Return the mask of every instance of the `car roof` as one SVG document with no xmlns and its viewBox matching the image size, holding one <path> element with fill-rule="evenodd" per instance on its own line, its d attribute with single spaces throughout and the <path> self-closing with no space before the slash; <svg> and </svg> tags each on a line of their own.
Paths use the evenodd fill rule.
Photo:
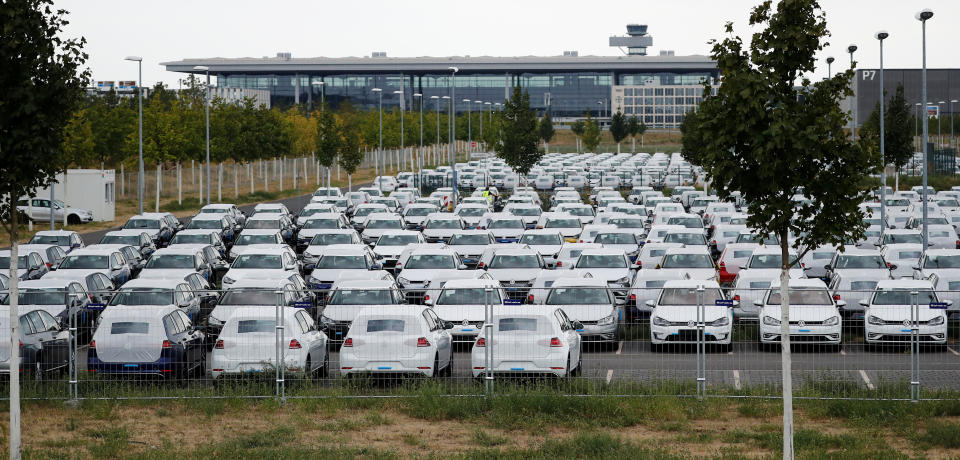
<svg viewBox="0 0 960 460">
<path fill-rule="evenodd" d="M 275 235 L 280 233 L 279 229 L 254 229 L 244 228 L 238 235 L 262 235 L 266 234 L 271 235 Z"/>
<path fill-rule="evenodd" d="M 218 213 L 199 213 L 191 218 L 191 220 L 216 220 L 218 221 L 224 218 L 222 215 Z"/>
<path fill-rule="evenodd" d="M 145 233 L 142 229 L 122 229 L 120 230 L 116 230 L 110 231 L 105 233 L 104 236 L 120 236 L 135 235 L 139 236 L 140 234 Z"/>
<path fill-rule="evenodd" d="M 214 203 L 205 205 L 200 209 L 230 209 L 235 206 L 234 204 L 226 203 Z"/>
<path fill-rule="evenodd" d="M 876 289 L 880 290 L 883 289 L 908 288 L 925 288 L 932 289 L 934 286 L 930 280 L 899 279 L 892 280 L 879 280 L 877 283 Z"/>
<path fill-rule="evenodd" d="M 176 287 L 177 285 L 186 283 L 185 279 L 159 278 L 153 279 L 132 279 L 123 284 L 120 288 L 167 288 L 172 289 Z"/>
<path fill-rule="evenodd" d="M 791 289 L 796 288 L 827 288 L 826 284 L 819 278 L 798 278 L 789 280 L 789 286 Z M 778 278 L 774 278 L 771 282 L 770 287 L 781 287 L 781 280 Z"/>
<path fill-rule="evenodd" d="M 581 256 L 588 255 L 612 255 L 625 256 L 624 251 L 615 249 L 605 248 L 589 248 L 585 249 L 581 252 Z"/>
<path fill-rule="evenodd" d="M 281 289 L 288 285 L 294 285 L 285 274 L 280 276 L 272 277 L 242 277 L 230 286 L 227 290 L 248 289 Z"/>
<path fill-rule="evenodd" d="M 83 248 L 79 248 L 69 253 L 68 256 L 81 255 L 108 255 L 118 251 L 118 249 L 110 248 L 85 247 Z"/>
<path fill-rule="evenodd" d="M 193 235 L 195 234 L 208 235 L 219 232 L 215 229 L 185 229 L 178 232 L 177 231 L 177 235 Z"/>
<path fill-rule="evenodd" d="M 119 308 L 113 307 L 107 307 L 101 314 L 100 318 L 113 320 L 132 319 L 142 320 L 147 319 L 159 319 L 170 313 L 178 310 L 178 307 L 171 305 L 125 305 Z"/>
<path fill-rule="evenodd" d="M 197 248 L 191 247 L 193 245 L 176 245 L 163 248 L 159 249 L 153 253 L 153 256 L 159 255 L 172 254 L 181 254 L 179 255 L 187 254 L 192 255 L 199 252 Z"/>
<path fill-rule="evenodd" d="M 555 279 L 552 285 L 553 288 L 560 287 L 607 287 L 607 282 L 605 279 L 588 277 L 560 277 Z"/>
<path fill-rule="evenodd" d="M 754 249 L 753 255 L 759 255 L 770 254 L 781 255 L 782 251 L 780 247 L 776 246 L 767 246 L 761 245 Z M 791 248 L 789 251 L 789 254 L 794 254 L 797 252 Z"/>
<path fill-rule="evenodd" d="M 270 220 L 268 221 L 278 220 L 281 216 L 276 213 L 258 213 L 260 214 L 255 214 L 247 218 L 248 221 L 253 220 Z"/>
<path fill-rule="evenodd" d="M 696 288 L 702 285 L 705 288 L 715 288 L 719 289 L 719 283 L 714 280 L 700 280 L 678 279 L 664 281 L 663 288 Z"/>
<path fill-rule="evenodd" d="M 960 249 L 949 249 L 943 248 L 945 249 L 927 249 L 926 254 L 927 256 L 934 255 L 960 255 Z M 921 244 L 917 246 L 922 246 Z"/>
<path fill-rule="evenodd" d="M 35 280 L 30 280 L 20 281 L 18 284 L 19 288 L 52 288 L 61 289 L 66 287 L 66 285 L 72 282 L 79 282 L 79 278 L 67 277 L 60 278 L 54 277 L 49 277 L 44 276 L 43 278 Z"/>
<path fill-rule="evenodd" d="M 336 282 L 335 290 L 341 289 L 356 290 L 373 290 L 391 288 L 396 285 L 395 281 L 391 279 L 344 279 Z"/>
<path fill-rule="evenodd" d="M 448 281 L 443 285 L 442 289 L 459 288 L 483 288 L 488 287 L 498 289 L 502 287 L 499 281 L 491 278 L 470 278 L 466 279 L 462 278 L 452 279 Z"/>
<path fill-rule="evenodd" d="M 244 251 L 241 255 L 274 255 L 285 254 L 290 252 L 289 246 L 280 244 L 274 245 L 267 244 L 265 245 L 250 245 L 250 248 Z M 163 250 L 158 250 L 155 254 L 159 252 Z"/>
<path fill-rule="evenodd" d="M 58 236 L 67 236 L 78 233 L 75 231 L 59 230 L 40 230 L 35 233 L 35 235 Z"/>
<path fill-rule="evenodd" d="M 361 309 L 355 318 L 355 322 L 362 318 L 393 317 L 399 316 L 420 318 L 422 312 L 431 307 L 420 305 L 412 305 L 404 304 L 402 305 L 384 305 L 374 309 Z"/>
<path fill-rule="evenodd" d="M 687 247 L 683 247 L 668 248 L 664 255 L 679 254 L 705 254 L 709 255 L 709 251 L 706 247 L 702 246 L 692 246 Z"/>
</svg>

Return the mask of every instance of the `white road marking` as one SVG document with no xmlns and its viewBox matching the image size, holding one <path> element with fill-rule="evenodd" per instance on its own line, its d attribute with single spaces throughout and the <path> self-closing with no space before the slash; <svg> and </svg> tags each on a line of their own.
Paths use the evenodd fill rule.
<svg viewBox="0 0 960 460">
<path fill-rule="evenodd" d="M 607 372 L 606 377 L 606 383 L 610 383 L 612 379 L 613 373 L 614 371 L 611 369 L 610 368 Z"/>
<path fill-rule="evenodd" d="M 617 352 L 616 350 L 616 355 L 620 355 L 621 354 L 623 349 L 624 343 L 623 341 L 620 341 L 618 347 Z"/>
<path fill-rule="evenodd" d="M 741 388 L 740 374 L 738 370 L 735 369 L 732 371 L 733 375 L 734 383 L 734 387 L 736 390 L 740 390 Z"/>
<path fill-rule="evenodd" d="M 952 348 L 948 347 L 947 346 L 947 350 L 948 350 L 955 355 L 956 355 L 960 356 L 960 352 L 957 351 Z"/>
<path fill-rule="evenodd" d="M 864 370 L 859 370 L 859 372 L 862 378 L 866 384 L 868 389 L 873 390 L 875 389 L 875 387 Z"/>
</svg>

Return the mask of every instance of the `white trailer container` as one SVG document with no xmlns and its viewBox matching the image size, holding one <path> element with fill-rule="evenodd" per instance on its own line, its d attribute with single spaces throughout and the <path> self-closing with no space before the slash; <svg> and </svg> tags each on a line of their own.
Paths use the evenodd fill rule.
<svg viewBox="0 0 960 460">
<path fill-rule="evenodd" d="M 115 170 L 85 169 L 68 169 L 65 174 L 57 174 L 54 186 L 54 199 L 62 201 L 69 207 L 90 210 L 93 215 L 93 221 L 113 221 L 115 217 L 116 195 L 116 175 Z M 50 187 L 37 190 L 36 197 L 45 199 L 50 197 Z"/>
</svg>

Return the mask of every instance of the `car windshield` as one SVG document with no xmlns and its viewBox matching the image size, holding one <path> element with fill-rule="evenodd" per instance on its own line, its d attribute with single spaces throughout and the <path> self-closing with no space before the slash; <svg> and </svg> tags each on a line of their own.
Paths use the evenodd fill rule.
<svg viewBox="0 0 960 460">
<path fill-rule="evenodd" d="M 368 269 L 366 258 L 361 255 L 325 255 L 320 258 L 316 266 L 316 269 Z"/>
<path fill-rule="evenodd" d="M 779 254 L 754 254 L 750 260 L 748 267 L 750 268 L 761 269 L 780 268 L 782 263 L 782 256 Z"/>
<path fill-rule="evenodd" d="M 706 240 L 703 234 L 697 233 L 670 233 L 665 236 L 663 242 L 668 243 L 679 243 L 687 245 L 706 245 Z"/>
<path fill-rule="evenodd" d="M 565 219 L 548 219 L 545 224 L 543 228 L 578 228 L 582 225 L 579 219 L 563 218 Z"/>
<path fill-rule="evenodd" d="M 938 200 L 936 202 L 939 207 L 960 207 L 960 203 L 956 200 Z"/>
<path fill-rule="evenodd" d="M 559 234 L 525 234 L 520 239 L 520 244 L 537 245 L 561 245 L 563 242 Z"/>
<path fill-rule="evenodd" d="M 66 300 L 65 296 L 66 290 L 54 288 L 48 289 L 43 289 L 21 288 L 18 298 L 20 305 L 66 305 Z M 2 305 L 9 305 L 10 299 L 10 295 L 5 295 L 2 301 Z"/>
<path fill-rule="evenodd" d="M 373 203 L 383 204 L 389 208 L 397 208 L 398 204 L 397 200 L 393 199 L 385 198 L 375 198 L 370 200 Z"/>
<path fill-rule="evenodd" d="M 148 219 L 130 219 L 124 226 L 125 229 L 160 229 L 160 224 L 158 220 Z"/>
<path fill-rule="evenodd" d="M 403 234 L 395 235 L 388 234 L 380 237 L 377 242 L 377 246 L 405 246 L 409 244 L 415 244 L 420 242 L 417 234 Z"/>
<path fill-rule="evenodd" d="M 444 289 L 436 302 L 436 305 L 481 305 L 487 302 L 491 304 L 498 304 L 502 303 L 499 290 L 495 288 L 491 290 L 488 298 L 484 288 L 460 288 L 456 289 Z"/>
<path fill-rule="evenodd" d="M 143 287 L 129 288 L 121 288 L 111 300 L 109 305 L 172 305 L 174 292 L 172 289 Z"/>
<path fill-rule="evenodd" d="M 453 255 L 441 254 L 416 254 L 409 257 L 403 267 L 405 269 L 456 269 L 458 265 L 457 257 Z"/>
<path fill-rule="evenodd" d="M 762 238 L 758 235 L 746 234 L 740 234 L 735 242 L 740 243 L 755 243 L 767 245 L 779 245 L 777 238 L 771 236 L 771 237 Z M 731 224 L 733 224 L 733 220 L 731 218 Z"/>
<path fill-rule="evenodd" d="M 346 233 L 326 234 L 321 233 L 314 236 L 309 244 L 312 246 L 323 246 L 337 244 L 351 244 L 353 241 L 352 235 Z"/>
<path fill-rule="evenodd" d="M 217 214 L 227 213 L 229 209 L 225 208 L 203 208 L 199 211 L 202 213 Z"/>
<path fill-rule="evenodd" d="M 521 229 L 526 228 L 522 220 L 514 219 L 497 219 L 491 221 L 488 226 L 489 229 Z"/>
<path fill-rule="evenodd" d="M 309 217 L 316 214 L 328 213 L 333 212 L 338 212 L 330 206 L 326 206 L 321 208 L 322 207 L 307 209 L 305 209 L 300 212 L 299 217 L 304 218 Z"/>
<path fill-rule="evenodd" d="M 267 219 L 248 219 L 244 227 L 247 229 L 280 229 L 280 219 L 265 220 Z"/>
<path fill-rule="evenodd" d="M 515 208 L 510 208 L 509 213 L 515 216 L 525 217 L 539 216 L 542 212 L 540 208 L 532 207 L 519 207 Z"/>
<path fill-rule="evenodd" d="M 662 264 L 662 268 L 714 268 L 712 258 L 707 254 L 671 254 L 665 256 Z"/>
<path fill-rule="evenodd" d="M 219 220 L 201 219 L 193 219 L 186 228 L 189 229 L 221 229 L 221 223 Z"/>
<path fill-rule="evenodd" d="M 237 323 L 237 334 L 250 333 L 276 333 L 276 321 L 272 319 L 257 319 L 255 320 L 239 320 Z"/>
<path fill-rule="evenodd" d="M 366 327 L 366 332 L 370 333 L 379 332 L 404 332 L 404 320 L 400 319 L 368 319 Z"/>
<path fill-rule="evenodd" d="M 383 207 L 365 207 L 357 210 L 354 215 L 356 217 L 364 217 L 369 215 L 373 213 L 385 213 L 389 211 Z"/>
<path fill-rule="evenodd" d="M 455 234 L 451 236 L 448 245 L 486 245 L 490 243 L 490 239 L 489 235 L 483 234 Z"/>
<path fill-rule="evenodd" d="M 675 216 L 668 219 L 667 225 L 680 225 L 689 228 L 703 228 L 703 224 L 702 220 L 698 217 L 681 217 Z"/>
<path fill-rule="evenodd" d="M 645 220 L 637 218 L 610 218 L 607 223 L 615 226 L 619 228 L 643 228 L 645 225 Z"/>
<path fill-rule="evenodd" d="M 281 213 L 283 212 L 282 208 L 278 207 L 262 207 L 254 210 L 254 214 L 270 214 Z"/>
<path fill-rule="evenodd" d="M 790 305 L 816 305 L 821 306 L 833 304 L 830 294 L 826 289 L 816 288 L 790 288 L 790 293 L 789 297 Z M 767 305 L 781 305 L 780 289 L 772 289 L 767 300 Z"/>
<path fill-rule="evenodd" d="M 630 233 L 602 233 L 596 235 L 594 242 L 602 244 L 619 244 L 636 245 L 637 241 L 635 235 Z"/>
<path fill-rule="evenodd" d="M 471 207 L 467 208 L 462 208 L 458 210 L 457 215 L 471 217 L 478 217 L 483 215 L 487 210 L 483 208 L 477 207 Z"/>
<path fill-rule="evenodd" d="M 878 283 L 877 281 L 854 281 L 849 283 L 849 289 L 853 291 L 873 291 Z"/>
<path fill-rule="evenodd" d="M 895 244 L 906 243 L 923 244 L 923 238 L 921 233 L 917 232 L 915 233 L 896 233 L 898 234 L 886 233 L 883 236 L 883 244 Z"/>
<path fill-rule="evenodd" d="M 616 254 L 612 255 L 608 254 L 587 254 L 579 256 L 577 263 L 576 268 L 627 268 L 626 262 L 623 256 Z"/>
<path fill-rule="evenodd" d="M 18 256 L 18 269 L 26 269 L 28 264 L 27 261 L 27 256 Z M 0 267 L 9 268 L 10 264 L 10 256 L 0 256 Z"/>
<path fill-rule="evenodd" d="M 436 208 L 430 207 L 414 207 L 412 208 L 408 208 L 404 214 L 406 216 L 425 216 L 433 212 L 436 212 Z"/>
<path fill-rule="evenodd" d="M 65 236 L 57 235 L 39 235 L 39 234 L 32 237 L 28 244 L 50 244 L 55 245 L 66 246 L 70 245 L 69 237 L 64 235 Z"/>
<path fill-rule="evenodd" d="M 535 254 L 521 254 L 513 255 L 501 254 L 494 256 L 489 266 L 490 269 L 511 268 L 540 268 L 539 260 Z"/>
<path fill-rule="evenodd" d="M 235 245 L 271 244 L 277 243 L 277 238 L 275 234 L 249 234 L 245 235 L 241 234 L 237 239 Z"/>
<path fill-rule="evenodd" d="M 555 287 L 549 293 L 546 300 L 546 304 L 551 305 L 592 304 L 613 304 L 608 290 L 601 287 Z"/>
<path fill-rule="evenodd" d="M 459 220 L 449 219 L 432 219 L 427 222 L 425 226 L 426 229 L 460 229 L 462 228 L 461 224 Z"/>
<path fill-rule="evenodd" d="M 834 269 L 875 269 L 882 268 L 886 270 L 887 266 L 881 255 L 839 255 Z"/>
<path fill-rule="evenodd" d="M 148 261 L 144 268 L 147 269 L 193 269 L 195 261 L 194 255 L 188 254 L 154 254 Z"/>
<path fill-rule="evenodd" d="M 340 223 L 338 219 L 334 218 L 313 218 L 315 219 L 310 219 L 305 222 L 302 228 L 305 229 L 340 229 Z"/>
<path fill-rule="evenodd" d="M 694 287 L 685 287 L 683 288 L 664 288 L 661 295 L 658 305 L 662 306 L 666 305 L 671 306 L 682 306 L 699 305 L 701 301 L 703 305 L 715 305 L 716 300 L 724 299 L 720 290 L 716 288 L 704 288 L 702 298 L 698 298 L 698 288 Z"/>
<path fill-rule="evenodd" d="M 400 221 L 396 219 L 371 219 L 366 222 L 365 227 L 367 229 L 402 229 L 403 227 Z"/>
<path fill-rule="evenodd" d="M 274 289 L 265 288 L 257 289 L 248 288 L 246 289 L 229 289 L 223 294 L 218 303 L 220 305 L 256 305 L 269 306 L 276 305 L 280 300 L 279 296 Z"/>
<path fill-rule="evenodd" d="M 563 210 L 571 215 L 578 216 L 594 216 L 593 209 L 588 207 L 575 207 L 571 208 L 567 208 Z"/>
<path fill-rule="evenodd" d="M 110 269 L 109 262 L 110 256 L 106 255 L 68 255 L 60 264 L 59 269 Z"/>
<path fill-rule="evenodd" d="M 170 243 L 171 245 L 178 244 L 211 244 L 211 238 L 209 234 L 187 234 L 179 233 L 172 238 Z"/>
<path fill-rule="evenodd" d="M 148 334 L 149 330 L 149 322 L 139 322 L 119 321 L 117 322 L 112 322 L 110 326 L 110 335 L 135 334 Z"/>
<path fill-rule="evenodd" d="M 886 205 L 888 206 L 903 207 L 909 206 L 910 203 L 908 199 L 887 199 L 886 201 Z"/>
<path fill-rule="evenodd" d="M 334 291 L 327 305 L 387 305 L 398 304 L 397 300 L 390 289 L 344 289 Z"/>
<path fill-rule="evenodd" d="M 267 254 L 242 254 L 236 258 L 236 259 L 230 268 L 247 269 L 282 269 L 282 259 L 281 255 Z"/>
<path fill-rule="evenodd" d="M 920 305 L 928 305 L 932 302 L 937 302 L 938 300 L 936 293 L 928 288 L 920 289 L 914 289 L 897 288 L 893 289 L 883 289 L 876 291 L 873 298 L 872 305 L 899 305 L 908 307 L 912 305 L 916 302 Z M 912 296 L 912 291 L 917 291 L 919 296 L 915 297 Z"/>
<path fill-rule="evenodd" d="M 960 268 L 960 255 L 936 255 L 928 254 L 925 259 L 923 268 Z"/>
</svg>

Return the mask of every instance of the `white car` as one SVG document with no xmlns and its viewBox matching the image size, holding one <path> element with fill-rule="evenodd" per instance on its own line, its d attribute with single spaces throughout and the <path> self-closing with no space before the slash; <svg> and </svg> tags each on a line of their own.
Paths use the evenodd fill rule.
<svg viewBox="0 0 960 460">
<path fill-rule="evenodd" d="M 398 272 L 397 280 L 408 300 L 413 303 L 422 303 L 423 297 L 428 289 L 432 287 L 442 287 L 443 283 L 452 279 L 473 278 L 477 275 L 476 270 L 468 270 L 466 265 L 462 263 L 458 254 L 450 248 L 424 248 L 412 252 L 398 261 L 396 268 Z"/>
<path fill-rule="evenodd" d="M 280 232 L 275 229 L 244 229 L 235 239 L 235 241 L 229 252 L 229 259 L 233 260 L 239 255 L 249 249 L 256 247 L 272 247 L 279 248 L 286 244 Z"/>
<path fill-rule="evenodd" d="M 365 222 L 361 234 L 361 238 L 364 243 L 374 247 L 381 234 L 388 231 L 402 230 L 405 228 L 405 224 L 400 216 L 396 214 L 380 213 L 369 216 Z"/>
<path fill-rule="evenodd" d="M 523 218 L 503 213 L 488 213 L 481 221 L 479 229 L 489 231 L 494 237 L 497 243 L 516 243 L 522 235 L 526 228 Z"/>
<path fill-rule="evenodd" d="M 432 243 L 449 241 L 452 234 L 460 230 L 464 230 L 467 226 L 461 217 L 450 213 L 435 213 L 428 216 L 424 222 L 422 232 L 426 241 Z"/>
<path fill-rule="evenodd" d="M 262 308 L 274 312 L 278 305 L 287 306 L 295 306 L 303 298 L 293 282 L 285 278 L 246 278 L 235 282 L 232 287 L 226 288 L 215 306 L 206 318 L 204 325 L 208 333 L 216 334 L 234 311 L 239 308 L 250 307 Z"/>
<path fill-rule="evenodd" d="M 295 253 L 288 247 L 281 248 L 257 247 L 248 250 L 235 259 L 222 279 L 223 288 L 227 288 L 232 284 L 248 275 L 254 274 L 258 277 L 264 277 L 266 273 L 278 278 L 284 278 L 292 274 L 299 274 L 300 268 Z"/>
<path fill-rule="evenodd" d="M 481 378 L 487 371 L 487 351 L 491 356 L 490 371 L 497 375 L 515 376 L 520 375 L 551 375 L 559 377 L 578 376 L 582 373 L 581 340 L 577 332 L 583 325 L 569 318 L 560 306 L 530 306 L 520 310 L 506 306 L 495 306 L 490 324 L 491 333 L 486 327 L 475 343 L 471 353 L 472 376 Z"/>
<path fill-rule="evenodd" d="M 406 206 L 402 214 L 408 229 L 415 230 L 420 230 L 428 215 L 440 212 L 439 211 L 439 207 L 431 204 L 418 203 L 414 203 Z"/>
<path fill-rule="evenodd" d="M 244 307 L 234 310 L 223 326 L 209 355 L 207 364 L 211 378 L 273 370 L 277 365 L 277 343 L 281 337 L 277 330 L 277 309 Z M 310 315 L 301 309 L 289 307 L 280 307 L 282 320 L 283 360 L 285 371 L 299 373 L 315 378 L 326 377 L 328 370 L 327 336 L 319 331 Z"/>
<path fill-rule="evenodd" d="M 603 247 L 601 244 L 595 243 L 564 243 L 560 250 L 556 259 L 555 268 L 565 269 L 571 267 L 579 257 L 583 250 L 590 249 L 599 249 Z"/>
<path fill-rule="evenodd" d="M 466 229 L 467 228 L 473 229 L 478 227 L 483 215 L 490 211 L 490 207 L 485 204 L 461 203 L 456 208 L 453 214 L 460 217 L 464 221 Z"/>
<path fill-rule="evenodd" d="M 335 281 L 346 271 L 355 271 L 364 272 L 380 270 L 381 265 L 376 262 L 374 253 L 365 245 L 331 245 L 318 248 L 317 254 L 318 258 L 313 270 L 307 280 L 312 289 L 323 290 L 330 289 Z"/>
<path fill-rule="evenodd" d="M 881 252 L 885 260 L 898 267 L 890 272 L 894 279 L 913 277 L 913 267 L 918 265 L 920 259 L 924 252 L 922 244 L 904 243 L 906 244 L 892 244 L 886 245 L 881 248 Z M 953 250 L 959 254 L 960 251 Z"/>
<path fill-rule="evenodd" d="M 937 278 L 935 285 L 941 299 L 951 300 L 953 304 L 949 310 L 951 314 L 956 312 L 960 302 L 960 250 L 954 249 L 932 249 L 927 251 L 913 267 L 913 278 L 918 280 L 929 279 L 935 274 Z"/>
<path fill-rule="evenodd" d="M 411 244 L 423 244 L 425 241 L 421 233 L 410 230 L 389 230 L 382 233 L 377 240 L 376 245 L 372 248 L 374 253 L 385 270 L 393 270 L 404 248 Z"/>
<path fill-rule="evenodd" d="M 535 299 L 536 304 L 558 307 L 562 308 L 572 320 L 578 321 L 584 326 L 576 329 L 585 342 L 599 342 L 609 347 L 615 347 L 619 339 L 618 323 L 622 317 L 619 306 L 623 303 L 616 299 L 604 279 L 585 278 L 559 278 L 554 280 L 546 296 Z"/>
<path fill-rule="evenodd" d="M 549 212 L 541 215 L 537 223 L 537 228 L 548 229 L 559 231 L 566 241 L 571 243 L 578 242 L 583 229 L 583 225 L 579 218 L 568 213 L 554 212 Z"/>
<path fill-rule="evenodd" d="M 389 275 L 379 279 L 371 280 L 354 280 L 348 279 L 335 282 L 328 296 L 325 306 L 319 320 L 333 341 L 342 341 L 358 313 L 366 309 L 378 310 L 387 306 L 404 304 L 404 298 L 395 281 Z"/>
<path fill-rule="evenodd" d="M 412 374 L 430 377 L 451 375 L 453 364 L 451 329 L 452 324 L 439 318 L 432 308 L 424 306 L 408 306 L 404 305 L 364 311 L 358 314 L 350 328 L 340 349 L 340 374 L 347 377 L 359 374 L 385 374 L 389 375 Z"/>
<path fill-rule="evenodd" d="M 461 262 L 471 268 L 476 268 L 480 261 L 480 257 L 486 247 L 496 243 L 493 236 L 488 230 L 462 230 L 452 234 L 446 245 L 452 249 L 461 257 Z"/>
<path fill-rule="evenodd" d="M 834 300 L 823 281 L 818 279 L 791 279 L 789 289 L 789 330 L 791 344 L 818 344 L 835 346 L 839 351 L 842 335 L 842 320 L 839 309 L 845 307 L 845 302 L 841 300 Z M 781 341 L 781 322 L 782 318 L 780 281 L 778 277 L 771 282 L 770 289 L 764 298 L 753 300 L 758 309 L 760 346 L 778 345 Z"/>
<path fill-rule="evenodd" d="M 708 249 L 704 246 L 670 248 L 666 250 L 663 257 L 659 263 L 653 268 L 661 270 L 681 272 L 689 275 L 691 279 L 698 280 L 717 280 L 717 274 L 716 267 Z"/>
<path fill-rule="evenodd" d="M 554 268 L 560 251 L 565 242 L 559 231 L 547 229 L 535 229 L 533 230 L 526 230 L 521 237 L 519 243 L 527 245 L 539 252 L 548 268 Z"/>
<path fill-rule="evenodd" d="M 646 306 L 651 309 L 650 318 L 650 326 L 651 348 L 655 350 L 666 344 L 698 344 L 698 321 L 703 321 L 704 343 L 722 345 L 729 348 L 732 342 L 733 315 L 730 306 L 718 305 L 718 300 L 726 300 L 717 282 L 713 280 L 672 280 L 665 282 L 658 298 L 646 301 Z"/>
<path fill-rule="evenodd" d="M 622 250 L 604 248 L 602 249 L 587 249 L 582 251 L 580 256 L 572 266 L 570 270 L 574 270 L 583 277 L 589 273 L 592 278 L 603 280 L 616 296 L 621 301 L 627 297 L 629 288 L 633 280 L 632 264 Z"/>
<path fill-rule="evenodd" d="M 440 291 L 430 291 L 425 301 L 426 305 L 432 305 L 435 312 L 442 319 L 452 323 L 453 327 L 450 331 L 455 342 L 473 342 L 483 325 L 487 315 L 486 306 L 491 305 L 497 306 L 503 305 L 506 297 L 498 281 L 487 278 L 478 279 L 457 279 L 448 281 Z"/>
<path fill-rule="evenodd" d="M 526 299 L 534 281 L 545 268 L 545 264 L 538 252 L 524 245 L 520 247 L 508 247 L 488 248 L 481 257 L 482 268 L 486 269 L 488 274 L 500 282 L 507 292 L 507 297 L 511 299 Z"/>
<path fill-rule="evenodd" d="M 941 302 L 930 280 L 882 280 L 877 285 L 875 292 L 860 302 L 864 309 L 864 333 L 867 344 L 889 343 L 906 344 L 910 342 L 913 325 L 917 327 L 920 342 L 926 344 L 945 344 L 947 339 L 947 308 L 953 303 L 948 300 Z M 917 292 L 917 296 L 913 297 L 912 292 Z M 917 309 L 912 311 L 915 304 Z"/>
<path fill-rule="evenodd" d="M 593 243 L 601 244 L 604 248 L 623 252 L 629 259 L 632 264 L 637 259 L 643 241 L 642 236 L 639 237 L 633 230 L 627 229 L 600 231 L 593 240 Z"/>
</svg>

